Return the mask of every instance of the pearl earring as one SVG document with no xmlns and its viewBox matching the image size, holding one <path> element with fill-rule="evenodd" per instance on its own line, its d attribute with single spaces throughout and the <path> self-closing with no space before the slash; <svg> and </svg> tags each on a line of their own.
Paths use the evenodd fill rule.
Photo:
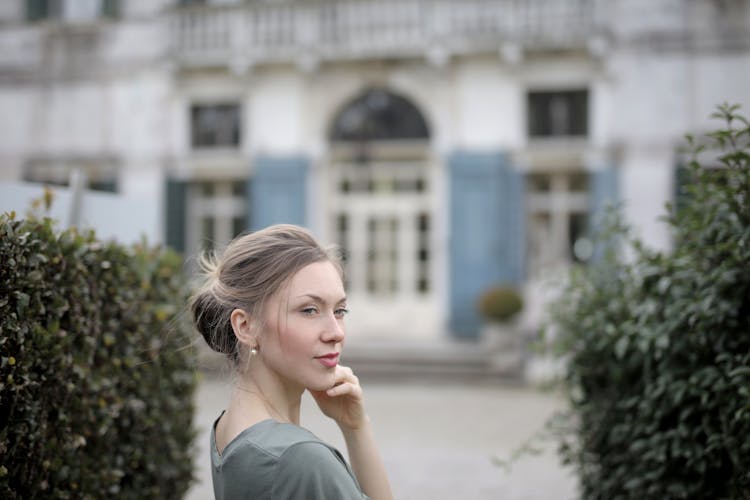
<svg viewBox="0 0 750 500">
<path fill-rule="evenodd" d="M 250 356 L 253 357 L 257 355 L 258 351 L 256 348 L 252 348 L 250 351 Z"/>
</svg>

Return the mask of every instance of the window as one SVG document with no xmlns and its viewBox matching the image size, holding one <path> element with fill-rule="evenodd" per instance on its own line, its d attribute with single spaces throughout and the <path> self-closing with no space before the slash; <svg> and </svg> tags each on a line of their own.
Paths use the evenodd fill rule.
<svg viewBox="0 0 750 500">
<path fill-rule="evenodd" d="M 417 247 L 418 268 L 417 269 L 417 289 L 419 293 L 426 293 L 430 291 L 430 284 L 431 280 L 430 273 L 430 216 L 426 211 L 417 215 L 417 226 L 419 234 L 418 238 Z"/>
<path fill-rule="evenodd" d="M 371 89 L 363 94 L 346 104 L 334 123 L 330 134 L 333 141 L 362 141 L 427 139 L 429 135 L 428 127 L 420 111 L 408 100 L 403 97 L 383 89 Z"/>
<path fill-rule="evenodd" d="M 388 162 L 370 162 L 365 164 L 355 163 L 340 168 L 338 184 L 339 190 L 342 194 L 376 194 L 374 195 L 405 193 L 424 193 L 428 185 L 427 172 L 422 162 L 412 161 L 392 161 Z"/>
<path fill-rule="evenodd" d="M 369 218 L 367 226 L 367 264 L 366 269 L 367 291 L 374 295 L 391 295 L 398 291 L 399 282 L 398 275 L 398 252 L 399 222 L 398 218 L 387 216 L 374 216 Z"/>
<path fill-rule="evenodd" d="M 542 276 L 547 270 L 576 262 L 585 262 L 592 256 L 593 247 L 588 235 L 588 173 L 581 171 L 575 172 L 536 172 L 529 174 L 527 179 L 528 199 L 528 227 L 529 271 L 532 276 Z"/>
<path fill-rule="evenodd" d="M 588 90 L 572 90 L 568 91 L 537 91 L 528 93 L 528 135 L 533 138 L 556 137 L 569 137 L 586 136 L 588 132 Z"/>
<path fill-rule="evenodd" d="M 201 251 L 219 249 L 228 243 L 233 238 L 247 229 L 247 180 L 225 180 L 219 181 L 207 180 L 191 182 L 188 187 L 188 194 L 187 205 L 188 218 L 186 226 L 187 236 L 187 252 L 194 253 Z"/>
<path fill-rule="evenodd" d="M 118 0 L 27 0 L 26 5 L 26 12 L 28 21 L 38 21 L 48 19 L 55 19 L 74 22 L 87 21 L 92 21 L 101 18 L 114 18 L 118 16 L 119 12 L 119 4 Z"/>
<path fill-rule="evenodd" d="M 197 148 L 228 147 L 237 147 L 240 143 L 240 108 L 238 104 L 226 103 L 228 104 L 200 105 L 192 105 L 191 110 L 191 133 L 192 147 Z"/>
<path fill-rule="evenodd" d="M 106 160 L 82 162 L 57 161 L 48 159 L 43 160 L 32 160 L 25 169 L 24 179 L 29 182 L 40 183 L 57 186 L 69 186 L 71 179 L 74 175 L 81 175 L 86 189 L 97 191 L 117 192 L 117 172 L 112 160 Z"/>
</svg>

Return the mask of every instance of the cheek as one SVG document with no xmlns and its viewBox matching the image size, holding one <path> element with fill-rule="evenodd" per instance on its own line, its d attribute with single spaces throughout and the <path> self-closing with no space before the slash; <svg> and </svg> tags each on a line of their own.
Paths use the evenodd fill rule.
<svg viewBox="0 0 750 500">
<path fill-rule="evenodd" d="M 311 337 L 308 331 L 306 331 L 304 322 L 296 321 L 291 319 L 282 324 L 281 328 L 277 330 L 276 337 L 281 355 L 295 356 L 310 355 L 312 344 L 310 340 Z"/>
</svg>

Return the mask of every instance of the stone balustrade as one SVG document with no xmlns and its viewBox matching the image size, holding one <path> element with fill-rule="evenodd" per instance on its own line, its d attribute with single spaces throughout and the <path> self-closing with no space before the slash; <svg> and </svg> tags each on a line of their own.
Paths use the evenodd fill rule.
<svg viewBox="0 0 750 500">
<path fill-rule="evenodd" d="M 314 64 L 326 60 L 425 57 L 437 63 L 451 55 L 492 51 L 508 57 L 518 50 L 571 49 L 586 48 L 593 37 L 602 32 L 597 13 L 599 1 L 594 0 L 297 0 L 273 2 L 254 2 L 237 5 L 184 7 L 173 9 L 170 20 L 172 51 L 178 62 L 184 65 L 234 64 L 241 67 L 264 63 L 289 62 Z"/>
</svg>

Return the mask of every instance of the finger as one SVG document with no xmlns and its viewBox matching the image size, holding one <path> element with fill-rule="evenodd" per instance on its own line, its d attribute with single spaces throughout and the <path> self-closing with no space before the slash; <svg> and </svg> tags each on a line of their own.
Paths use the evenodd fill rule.
<svg viewBox="0 0 750 500">
<path fill-rule="evenodd" d="M 342 365 L 338 365 L 336 372 L 336 374 L 337 378 L 341 378 L 342 380 L 346 379 L 350 379 L 355 376 L 354 375 L 352 370 L 350 367 Z"/>
<path fill-rule="evenodd" d="M 349 367 L 344 366 L 340 366 L 335 375 L 335 382 L 337 383 L 350 382 L 359 385 L 359 380 L 358 378 Z"/>
<path fill-rule="evenodd" d="M 338 385 L 331 388 L 326 391 L 326 395 L 330 397 L 338 397 L 348 395 L 357 397 L 361 395 L 361 390 L 359 387 L 349 383 L 344 383 L 339 385 Z"/>
<path fill-rule="evenodd" d="M 335 386 L 327 390 L 326 394 L 331 397 L 335 397 L 339 396 L 348 395 L 357 397 L 361 397 L 362 393 L 361 387 L 357 384 L 349 382 L 346 382 Z"/>
</svg>

